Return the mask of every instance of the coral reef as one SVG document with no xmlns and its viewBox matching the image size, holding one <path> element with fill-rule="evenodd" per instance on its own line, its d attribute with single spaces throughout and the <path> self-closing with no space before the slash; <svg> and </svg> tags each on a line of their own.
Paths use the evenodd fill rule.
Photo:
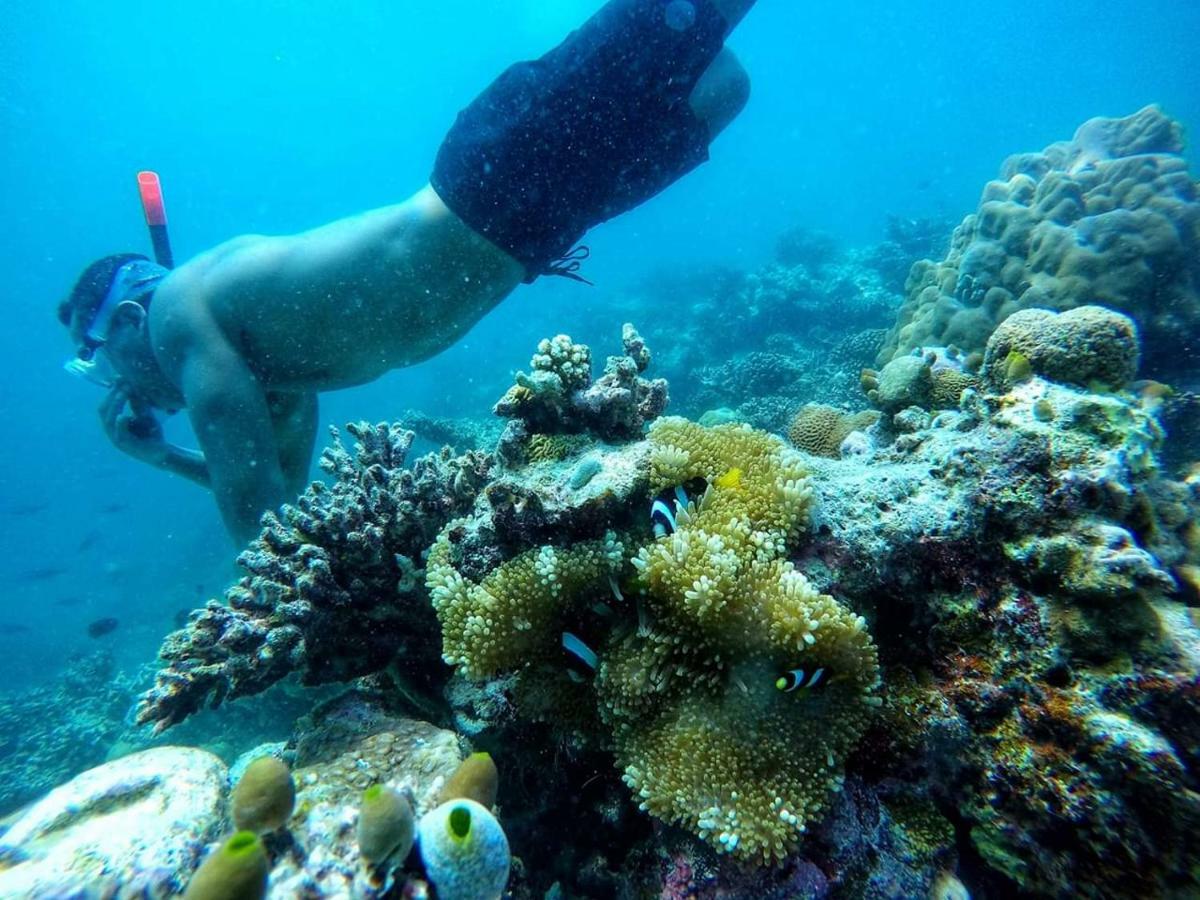
<svg viewBox="0 0 1200 900">
<path fill-rule="evenodd" d="M 722 849 L 749 858 L 783 857 L 839 784 L 838 763 L 864 726 L 877 676 L 874 650 L 862 619 L 815 591 L 781 557 L 805 523 L 809 496 L 800 464 L 778 439 L 736 424 L 707 429 L 677 418 L 657 419 L 649 434 L 650 496 L 690 484 L 706 485 L 697 499 L 677 508 L 673 532 L 638 547 L 611 530 L 596 539 L 530 548 L 500 564 L 476 582 L 464 576 L 466 549 L 453 538 L 463 525 L 450 524 L 430 554 L 426 578 L 442 627 L 445 658 L 474 678 L 555 660 L 561 652 L 558 639 L 598 597 L 638 595 L 639 625 L 612 628 L 596 655 L 596 699 L 617 748 L 618 761 L 643 808 L 666 820 L 683 823 Z M 837 675 L 813 697 L 779 691 L 774 681 L 798 663 Z"/>
<path fill-rule="evenodd" d="M 1200 358 L 1196 335 L 1200 333 L 1200 201 L 1182 156 L 1182 128 L 1152 105 L 1124 119 L 1092 119 L 1079 128 L 1072 141 L 1053 144 L 1040 153 L 1019 154 L 1006 160 L 999 180 L 987 184 L 977 212 L 966 217 L 954 233 L 950 250 L 940 263 L 924 260 L 914 265 L 907 284 L 907 299 L 879 356 L 880 365 L 926 345 L 955 345 L 966 353 L 983 351 L 990 334 L 1012 313 L 1029 308 L 1063 310 L 1096 303 L 1132 317 L 1143 337 L 1144 369 L 1152 377 L 1195 376 Z"/>
<path fill-rule="evenodd" d="M 6 814 L 39 797 L 76 774 L 104 761 L 107 748 L 124 729 L 123 720 L 132 700 L 132 681 L 118 673 L 111 653 L 100 651 L 74 657 L 53 681 L 27 690 L 0 695 L 0 813 Z"/>
<path fill-rule="evenodd" d="M 1137 371 L 1139 358 L 1139 343 L 1135 324 L 1129 317 L 1102 307 L 1085 305 L 1059 313 L 1041 309 L 1019 310 L 1001 322 L 988 340 L 982 366 L 982 375 L 992 385 L 1002 389 L 1009 384 L 1009 370 L 1013 368 L 1014 354 L 1027 363 L 1028 374 L 1036 373 L 1054 381 L 1086 387 L 1094 384 L 1111 389 L 1119 389 L 1132 381 Z"/>
<path fill-rule="evenodd" d="M 420 594 L 419 559 L 444 522 L 470 508 L 493 467 L 491 456 L 473 451 L 455 458 L 449 450 L 419 458 L 409 470 L 404 464 L 413 435 L 395 426 L 358 424 L 347 427 L 358 443 L 353 453 L 344 447 L 335 429 L 333 445 L 322 454 L 321 467 L 335 479 L 331 487 L 316 481 L 295 504 L 264 516 L 262 533 L 237 560 L 247 574 L 226 592 L 226 604 L 214 601 L 193 614 L 186 628 L 167 637 L 159 654 L 170 664 L 159 671 L 155 686 L 143 696 L 137 717 L 139 723 L 153 722 L 160 731 L 203 706 L 259 691 L 292 672 L 300 672 L 306 684 L 343 680 L 380 669 L 400 654 L 415 678 L 428 678 L 430 655 L 423 637 L 432 629 L 431 615 Z"/>
<path fill-rule="evenodd" d="M 58 787 L 30 807 L 4 834 L 0 853 L 7 864 L 0 866 L 0 896 L 13 897 L 135 896 L 172 896 L 182 893 L 202 855 L 205 844 L 219 836 L 223 827 L 227 769 L 219 758 L 192 748 L 170 747 L 147 750 L 91 769 Z"/>
<path fill-rule="evenodd" d="M 633 325 L 623 325 L 623 355 L 609 357 L 601 378 L 592 381 L 590 349 L 585 345 L 575 343 L 566 334 L 543 340 L 531 360 L 531 373 L 517 372 L 515 383 L 496 404 L 494 414 L 511 420 L 498 445 L 498 454 L 508 461 L 523 460 L 523 446 L 535 435 L 590 434 L 604 441 L 620 441 L 640 438 L 646 424 L 661 414 L 668 402 L 667 382 L 663 379 L 647 380 L 640 376 L 650 362 L 651 354 Z"/>
<path fill-rule="evenodd" d="M 860 383 L 869 400 L 885 413 L 895 413 L 910 407 L 917 407 L 928 410 L 950 409 L 958 406 L 964 391 L 978 387 L 979 380 L 966 370 L 967 361 L 957 350 L 944 348 L 919 348 L 913 353 L 893 359 L 878 371 L 866 368 L 861 371 Z"/>
<path fill-rule="evenodd" d="M 796 413 L 789 425 L 787 435 L 793 446 L 810 454 L 835 458 L 840 457 L 843 441 L 853 432 L 867 428 L 878 419 L 878 413 L 867 411 L 856 413 L 849 413 L 821 404 L 807 404 Z"/>
</svg>

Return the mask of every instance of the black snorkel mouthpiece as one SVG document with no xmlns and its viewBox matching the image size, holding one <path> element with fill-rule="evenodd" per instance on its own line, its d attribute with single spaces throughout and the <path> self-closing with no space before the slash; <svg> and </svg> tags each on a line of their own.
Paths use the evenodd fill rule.
<svg viewBox="0 0 1200 900">
<path fill-rule="evenodd" d="M 140 198 L 145 218 L 150 234 L 153 246 L 155 260 L 162 266 L 168 269 L 173 268 L 173 255 L 170 246 L 165 208 L 160 180 L 158 174 L 152 171 L 147 170 L 136 173 Z"/>
</svg>

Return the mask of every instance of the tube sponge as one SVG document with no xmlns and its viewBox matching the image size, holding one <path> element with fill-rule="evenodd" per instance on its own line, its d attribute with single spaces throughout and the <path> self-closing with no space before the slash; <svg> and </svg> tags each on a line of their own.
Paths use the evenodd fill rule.
<svg viewBox="0 0 1200 900">
<path fill-rule="evenodd" d="M 183 896 L 185 900 L 261 900 L 266 894 L 270 865 L 266 852 L 258 835 L 250 831 L 239 831 L 226 840 L 222 846 L 208 856 L 194 874 Z"/>
<path fill-rule="evenodd" d="M 366 789 L 361 800 L 357 833 L 360 855 L 368 864 L 375 865 L 382 863 L 393 856 L 400 860 L 407 856 L 414 842 L 415 830 L 414 812 L 407 798 L 393 789 L 383 785 L 376 784 Z"/>
<path fill-rule="evenodd" d="M 284 826 L 292 815 L 295 798 L 295 788 L 289 767 L 277 758 L 266 756 L 254 760 L 247 768 L 233 791 L 232 800 L 232 816 L 237 829 L 263 833 L 274 831 Z"/>
<path fill-rule="evenodd" d="M 419 849 L 426 872 L 436 888 L 439 900 L 498 900 L 502 895 L 509 878 L 510 852 L 507 839 L 498 821 L 485 807 L 471 799 L 458 799 L 443 804 L 423 816 L 418 826 Z"/>
<path fill-rule="evenodd" d="M 440 794 L 440 801 L 445 802 L 455 799 L 464 798 L 473 800 L 489 810 L 495 806 L 498 787 L 498 771 L 489 753 L 477 752 L 466 757 L 446 782 Z"/>
</svg>

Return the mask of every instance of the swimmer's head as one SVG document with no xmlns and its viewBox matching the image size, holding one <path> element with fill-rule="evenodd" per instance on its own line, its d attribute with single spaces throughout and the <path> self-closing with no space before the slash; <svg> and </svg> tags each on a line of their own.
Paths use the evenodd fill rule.
<svg viewBox="0 0 1200 900">
<path fill-rule="evenodd" d="M 178 407 L 176 392 L 167 387 L 144 332 L 144 326 L 151 297 L 168 270 L 137 254 L 118 254 L 97 260 L 86 268 L 67 299 L 58 304 L 58 319 L 68 330 L 77 349 L 77 356 L 66 363 L 65 368 L 69 373 L 105 387 L 111 386 L 119 379 L 148 402 L 164 408 Z"/>
<path fill-rule="evenodd" d="M 68 297 L 59 303 L 56 313 L 60 323 L 67 327 L 73 342 L 80 350 L 80 356 L 87 356 L 106 343 L 113 327 L 119 320 L 118 312 L 127 313 L 132 308 L 120 309 L 125 303 L 132 303 L 144 309 L 153 290 L 166 271 L 139 254 L 126 253 L 107 256 L 93 262 L 83 271 Z"/>
</svg>

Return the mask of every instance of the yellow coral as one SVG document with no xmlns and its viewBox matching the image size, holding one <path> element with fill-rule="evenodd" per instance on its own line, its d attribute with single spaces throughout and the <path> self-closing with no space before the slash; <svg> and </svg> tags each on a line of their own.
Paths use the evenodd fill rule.
<svg viewBox="0 0 1200 900">
<path fill-rule="evenodd" d="M 588 437 L 579 435 L 564 435 L 534 434 L 528 438 L 526 446 L 526 457 L 531 462 L 559 461 L 575 454 L 588 445 Z"/>
</svg>

